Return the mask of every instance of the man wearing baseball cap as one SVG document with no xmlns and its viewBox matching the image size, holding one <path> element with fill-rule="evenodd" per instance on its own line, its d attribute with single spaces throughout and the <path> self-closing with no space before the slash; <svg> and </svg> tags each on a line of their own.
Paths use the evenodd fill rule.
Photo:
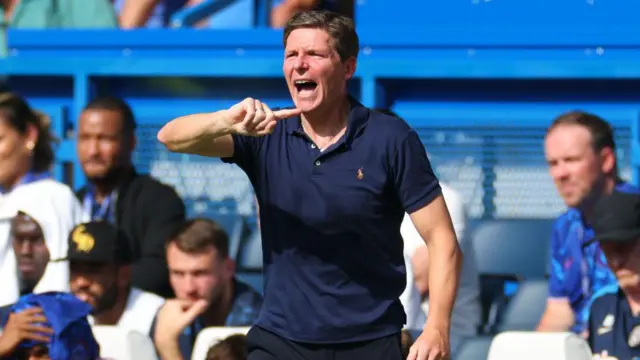
<svg viewBox="0 0 640 360">
<path fill-rule="evenodd" d="M 590 347 L 597 359 L 634 359 L 640 356 L 640 194 L 616 191 L 610 195 L 601 198 L 596 204 L 593 215 L 593 226 L 595 237 L 605 255 L 609 266 L 619 282 L 603 288 L 593 296 L 588 326 Z"/>
<path fill-rule="evenodd" d="M 137 331 L 148 336 L 154 316 L 164 302 L 162 298 L 152 293 L 131 286 L 131 263 L 133 258 L 129 240 L 125 233 L 108 222 L 90 222 L 76 226 L 72 231 L 69 237 L 68 257 L 70 268 L 70 287 L 73 294 L 93 307 L 93 315 L 89 320 L 96 325 L 114 325 L 129 330 Z"/>
</svg>

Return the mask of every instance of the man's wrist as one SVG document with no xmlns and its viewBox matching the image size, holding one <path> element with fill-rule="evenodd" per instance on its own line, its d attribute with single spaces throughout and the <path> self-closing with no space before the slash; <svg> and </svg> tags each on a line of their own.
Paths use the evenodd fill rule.
<svg viewBox="0 0 640 360">
<path fill-rule="evenodd" d="M 230 135 L 234 133 L 233 120 L 229 116 L 229 110 L 221 110 L 211 114 L 212 121 L 209 130 L 210 134 L 214 134 L 215 138 L 226 135 Z"/>
<path fill-rule="evenodd" d="M 161 338 L 163 339 L 158 339 L 159 344 L 156 344 L 161 359 L 166 360 L 182 360 L 182 356 L 177 339 L 178 338 L 172 339 L 167 339 Z"/>
<path fill-rule="evenodd" d="M 431 312 L 427 318 L 427 320 L 425 324 L 424 329 L 431 328 L 449 330 L 450 328 L 450 319 L 443 317 L 432 316 Z"/>
</svg>

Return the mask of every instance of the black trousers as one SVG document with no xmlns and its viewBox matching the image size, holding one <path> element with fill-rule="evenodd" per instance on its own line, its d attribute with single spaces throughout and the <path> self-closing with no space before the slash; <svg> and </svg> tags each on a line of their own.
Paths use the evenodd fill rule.
<svg viewBox="0 0 640 360">
<path fill-rule="evenodd" d="M 401 349 L 401 338 L 400 333 L 373 340 L 342 344 L 310 344 L 290 341 L 260 327 L 254 326 L 247 335 L 248 349 L 249 355 L 247 360 L 403 360 Z"/>
</svg>

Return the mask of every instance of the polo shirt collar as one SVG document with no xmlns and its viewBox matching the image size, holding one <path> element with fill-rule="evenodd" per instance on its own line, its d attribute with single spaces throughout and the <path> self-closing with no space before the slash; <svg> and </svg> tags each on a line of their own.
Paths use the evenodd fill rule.
<svg viewBox="0 0 640 360">
<path fill-rule="evenodd" d="M 362 105 L 361 103 L 351 96 L 349 96 L 349 100 L 351 108 L 350 110 L 345 137 L 345 141 L 349 144 L 365 127 L 369 119 L 370 113 L 369 109 Z M 297 117 L 286 120 L 286 129 L 289 134 L 304 134 L 301 123 L 301 117 L 297 115 Z"/>
</svg>

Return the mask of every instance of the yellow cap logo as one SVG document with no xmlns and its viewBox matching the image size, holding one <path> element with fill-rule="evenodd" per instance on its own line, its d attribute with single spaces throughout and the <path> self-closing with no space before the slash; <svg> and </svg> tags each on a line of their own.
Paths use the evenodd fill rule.
<svg viewBox="0 0 640 360">
<path fill-rule="evenodd" d="M 80 252 L 89 253 L 93 248 L 95 244 L 95 239 L 91 235 L 87 233 L 84 225 L 80 225 L 73 231 L 72 236 L 72 240 L 76 245 L 76 250 Z"/>
</svg>

